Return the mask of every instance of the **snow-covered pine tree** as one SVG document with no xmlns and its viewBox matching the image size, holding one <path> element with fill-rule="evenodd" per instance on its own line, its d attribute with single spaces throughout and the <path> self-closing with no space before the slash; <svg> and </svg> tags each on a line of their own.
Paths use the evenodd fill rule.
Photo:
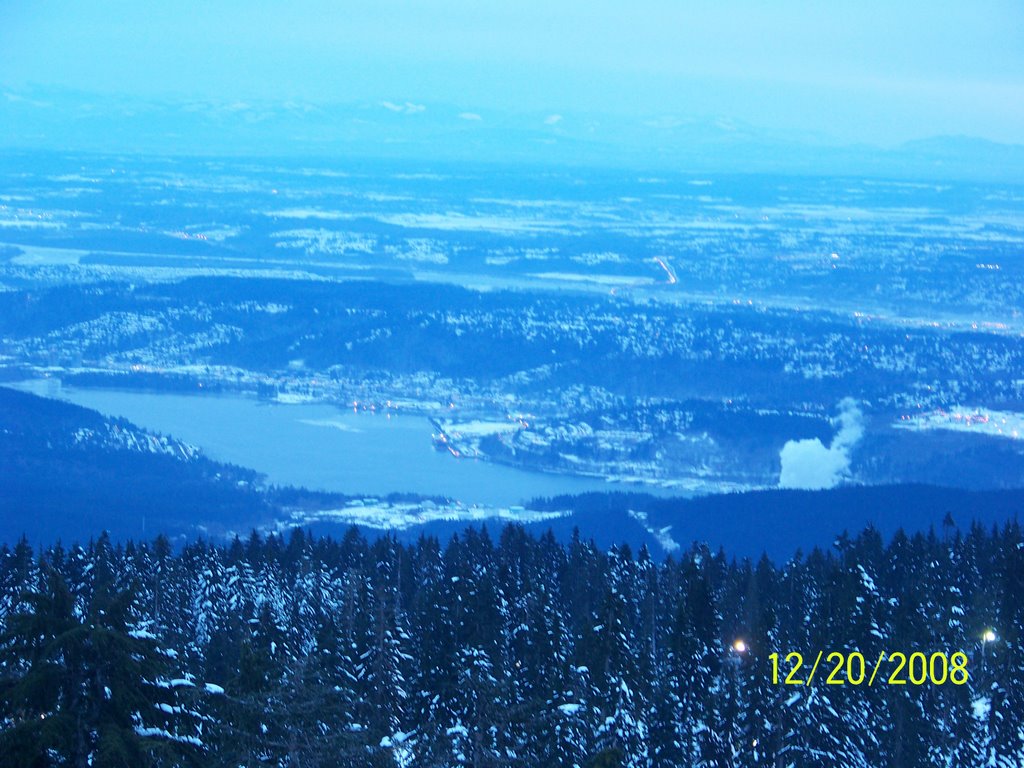
<svg viewBox="0 0 1024 768">
<path fill-rule="evenodd" d="M 0 669 L 4 670 L 0 692 L 0 716 L 7 727 L 0 731 L 0 750 L 13 764 L 108 768 L 154 765 L 201 749 L 201 715 L 178 701 L 174 676 L 169 678 L 170 654 L 161 652 L 154 636 L 145 629 L 129 625 L 130 609 L 134 596 L 129 592 L 113 592 L 103 582 L 96 586 L 88 603 L 79 606 L 58 570 L 47 568 L 42 589 L 29 599 L 30 610 L 13 615 L 0 642 Z"/>
<path fill-rule="evenodd" d="M 31 606 L 31 596 L 38 592 L 39 580 L 39 570 L 31 548 L 26 539 L 22 537 L 12 550 L 5 544 L 0 547 L 0 632 L 5 631 L 9 620 L 14 615 L 27 611 Z"/>
<path fill-rule="evenodd" d="M 363 705 L 362 719 L 367 725 L 370 746 L 387 752 L 396 764 L 404 763 L 412 746 L 411 731 L 415 729 L 409 711 L 409 685 L 414 676 L 414 657 L 406 650 L 411 643 L 408 619 L 401 600 L 400 573 L 403 548 L 393 537 L 381 537 L 370 549 L 369 559 L 373 572 L 368 582 L 368 611 L 364 644 L 366 649 L 359 658 L 358 696 Z"/>
<path fill-rule="evenodd" d="M 601 707 L 604 717 L 595 735 L 600 755 L 620 754 L 622 768 L 643 768 L 651 763 L 648 747 L 649 730 L 646 716 L 650 709 L 646 699 L 647 685 L 640 677 L 641 642 L 637 634 L 638 624 L 639 589 L 636 567 L 627 545 L 611 548 L 608 557 L 608 572 L 597 623 L 591 630 L 590 650 L 593 655 L 591 668 L 598 677 L 602 695 Z"/>
</svg>

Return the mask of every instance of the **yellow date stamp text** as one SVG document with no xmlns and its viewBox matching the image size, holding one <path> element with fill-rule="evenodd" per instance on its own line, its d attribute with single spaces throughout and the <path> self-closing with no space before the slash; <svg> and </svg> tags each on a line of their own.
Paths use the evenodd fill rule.
<svg viewBox="0 0 1024 768">
<path fill-rule="evenodd" d="M 928 654 L 923 652 L 882 651 L 877 658 L 867 659 L 861 652 L 819 651 L 813 661 L 796 651 L 785 654 L 775 653 L 770 654 L 772 682 L 776 684 L 809 686 L 816 682 L 831 685 L 910 685 L 914 686 L 951 684 L 964 686 L 969 678 L 967 654 L 960 650 L 949 654 L 939 651 Z"/>
</svg>

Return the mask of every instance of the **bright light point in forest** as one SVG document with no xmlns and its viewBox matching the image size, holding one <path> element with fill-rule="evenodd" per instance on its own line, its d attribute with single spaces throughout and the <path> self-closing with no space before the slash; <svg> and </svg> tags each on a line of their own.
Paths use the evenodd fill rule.
<svg viewBox="0 0 1024 768">
<path fill-rule="evenodd" d="M 733 644 L 732 647 L 735 652 L 744 653 L 748 650 L 747 645 L 743 639 L 736 639 Z"/>
<path fill-rule="evenodd" d="M 982 636 L 982 640 L 986 643 L 993 642 L 997 640 L 997 635 L 993 629 L 990 628 L 985 630 Z"/>
</svg>

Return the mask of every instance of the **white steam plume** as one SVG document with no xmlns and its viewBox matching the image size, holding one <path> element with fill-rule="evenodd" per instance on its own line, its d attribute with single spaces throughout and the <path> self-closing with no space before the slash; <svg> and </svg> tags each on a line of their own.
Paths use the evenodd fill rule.
<svg viewBox="0 0 1024 768">
<path fill-rule="evenodd" d="M 780 488 L 817 489 L 831 488 L 849 477 L 850 452 L 863 435 L 862 413 L 854 400 L 848 397 L 839 402 L 839 413 L 835 420 L 840 426 L 828 448 L 817 438 L 787 441 L 780 453 L 781 469 L 779 484 Z"/>
</svg>

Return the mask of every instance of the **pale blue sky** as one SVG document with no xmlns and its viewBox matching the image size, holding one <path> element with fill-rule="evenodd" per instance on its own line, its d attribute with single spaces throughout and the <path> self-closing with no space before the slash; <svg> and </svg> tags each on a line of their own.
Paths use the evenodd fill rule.
<svg viewBox="0 0 1024 768">
<path fill-rule="evenodd" d="M 1024 144 L 1024 3 L 1019 0 L 931 1 L 761 0 L 589 2 L 454 0 L 299 0 L 283 3 L 200 0 L 89 0 L 3 0 L 0 6 L 0 87 L 21 90 L 32 84 L 151 97 L 176 96 L 225 99 L 443 103 L 487 116 L 487 110 L 657 116 L 731 117 L 779 131 L 808 130 L 844 140 L 889 143 L 941 134 L 964 134 Z"/>
</svg>

